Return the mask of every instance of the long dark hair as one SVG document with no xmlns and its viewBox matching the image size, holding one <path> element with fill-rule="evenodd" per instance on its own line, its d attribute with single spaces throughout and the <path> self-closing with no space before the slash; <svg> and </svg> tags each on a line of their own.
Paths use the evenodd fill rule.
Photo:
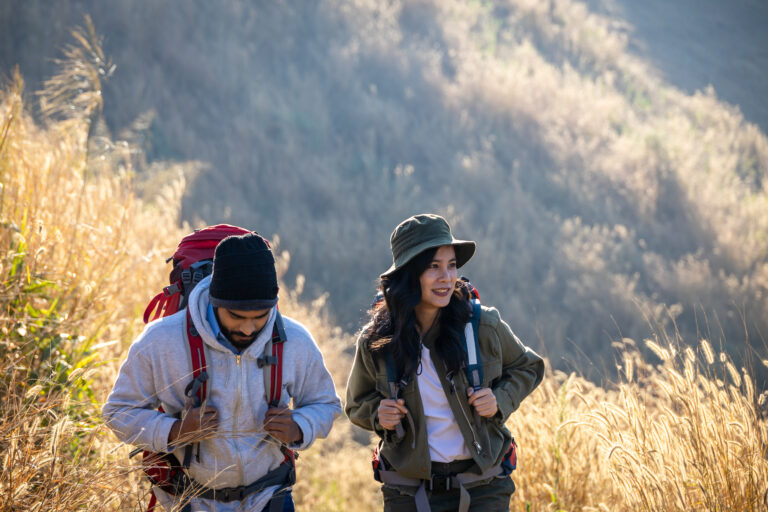
<svg viewBox="0 0 768 512">
<path fill-rule="evenodd" d="M 419 278 L 431 263 L 438 248 L 431 248 L 420 253 L 390 276 L 382 277 L 379 283 L 379 290 L 383 296 L 383 300 L 378 301 L 371 310 L 371 322 L 363 329 L 368 345 L 372 352 L 391 351 L 397 368 L 401 373 L 400 378 L 409 377 L 417 369 L 421 351 L 419 335 L 416 329 L 415 307 L 421 302 L 422 294 Z M 459 280 L 448 304 L 438 312 L 437 326 L 440 333 L 439 341 L 435 346 L 438 355 L 445 363 L 449 372 L 456 372 L 465 364 L 466 355 L 462 340 L 464 326 L 470 317 L 469 291 L 463 281 Z"/>
</svg>

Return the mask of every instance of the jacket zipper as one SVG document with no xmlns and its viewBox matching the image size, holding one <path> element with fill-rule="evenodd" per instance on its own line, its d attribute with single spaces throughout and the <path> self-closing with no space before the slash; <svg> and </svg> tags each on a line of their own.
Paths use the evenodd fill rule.
<svg viewBox="0 0 768 512">
<path fill-rule="evenodd" d="M 237 376 L 237 395 L 234 412 L 232 431 L 232 435 L 233 439 L 237 439 L 237 430 L 239 410 L 242 391 L 242 377 L 241 354 L 236 354 Z M 239 450 L 236 450 L 237 452 L 239 480 L 239 485 L 245 485 L 244 478 L 243 461 Z"/>
<path fill-rule="evenodd" d="M 458 396 L 456 398 L 458 402 L 461 411 L 466 421 L 472 435 L 473 441 L 473 445 L 478 454 L 482 454 L 482 447 L 477 440 L 476 434 L 471 422 L 465 411 L 461 401 Z M 451 394 L 455 394 L 455 384 L 452 375 L 449 379 L 450 387 Z"/>
</svg>

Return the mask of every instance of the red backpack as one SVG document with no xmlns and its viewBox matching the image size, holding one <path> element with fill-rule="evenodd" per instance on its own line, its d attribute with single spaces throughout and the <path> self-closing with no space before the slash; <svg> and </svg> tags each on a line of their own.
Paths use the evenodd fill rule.
<svg viewBox="0 0 768 512">
<path fill-rule="evenodd" d="M 220 241 L 229 236 L 243 235 L 251 232 L 239 227 L 225 224 L 221 224 L 196 230 L 182 239 L 172 257 L 167 259 L 166 263 L 173 261 L 173 267 L 169 276 L 170 285 L 152 299 L 145 310 L 143 319 L 145 323 L 162 317 L 171 315 L 185 307 L 192 290 L 200 281 L 211 273 L 215 249 Z"/>
<path fill-rule="evenodd" d="M 196 230 L 182 239 L 172 257 L 167 262 L 174 261 L 169 278 L 170 284 L 152 299 L 145 310 L 143 318 L 145 323 L 162 317 L 169 316 L 185 308 L 194 287 L 212 272 L 214 252 L 219 242 L 229 236 L 242 235 L 252 232 L 236 226 L 222 224 Z M 188 477 L 185 470 L 191 462 L 194 449 L 191 443 L 185 447 L 184 461 L 180 462 L 172 453 L 157 453 L 139 449 L 130 453 L 131 458 L 141 451 L 143 456 L 143 469 L 152 484 L 172 495 L 181 495 L 191 487 L 202 488 Z M 267 344 L 264 356 L 258 359 L 259 367 L 270 365 L 270 372 L 264 372 L 266 398 L 271 407 L 279 405 L 282 386 L 282 361 L 283 343 L 286 339 L 281 315 L 277 312 L 271 340 Z M 188 343 L 193 370 L 192 380 L 185 389 L 185 395 L 192 398 L 196 407 L 200 406 L 207 396 L 207 383 L 208 377 L 204 342 L 195 328 L 188 309 L 185 320 L 185 337 Z M 271 485 L 283 483 L 285 488 L 295 483 L 295 453 L 283 446 L 285 460 L 278 468 L 268 473 L 265 478 Z M 155 511 L 156 497 L 152 490 L 147 512 Z M 162 406 L 157 410 L 164 412 Z M 199 443 L 197 447 L 199 460 Z"/>
</svg>

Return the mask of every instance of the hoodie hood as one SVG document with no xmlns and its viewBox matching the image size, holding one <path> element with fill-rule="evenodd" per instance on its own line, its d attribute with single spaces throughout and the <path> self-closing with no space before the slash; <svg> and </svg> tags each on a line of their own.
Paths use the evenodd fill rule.
<svg viewBox="0 0 768 512">
<path fill-rule="evenodd" d="M 231 352 L 228 348 L 221 344 L 216 338 L 214 330 L 210 325 L 207 319 L 207 312 L 209 304 L 209 291 L 211 278 L 210 274 L 197 284 L 190 295 L 188 306 L 193 323 L 198 331 L 205 344 L 213 349 L 226 352 Z M 261 354 L 270 338 L 271 338 L 276 314 L 276 306 L 271 308 L 270 314 L 267 321 L 257 337 L 243 352 L 243 354 Z"/>
</svg>

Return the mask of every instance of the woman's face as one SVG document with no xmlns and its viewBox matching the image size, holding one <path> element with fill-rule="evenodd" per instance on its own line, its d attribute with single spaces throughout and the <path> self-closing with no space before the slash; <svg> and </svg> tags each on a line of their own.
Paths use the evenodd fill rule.
<svg viewBox="0 0 768 512">
<path fill-rule="evenodd" d="M 455 251 L 452 246 L 448 245 L 439 247 L 427 268 L 420 276 L 420 281 L 422 296 L 422 300 L 420 306 L 431 306 L 437 308 L 441 308 L 448 305 L 454 290 L 458 276 Z"/>
</svg>

